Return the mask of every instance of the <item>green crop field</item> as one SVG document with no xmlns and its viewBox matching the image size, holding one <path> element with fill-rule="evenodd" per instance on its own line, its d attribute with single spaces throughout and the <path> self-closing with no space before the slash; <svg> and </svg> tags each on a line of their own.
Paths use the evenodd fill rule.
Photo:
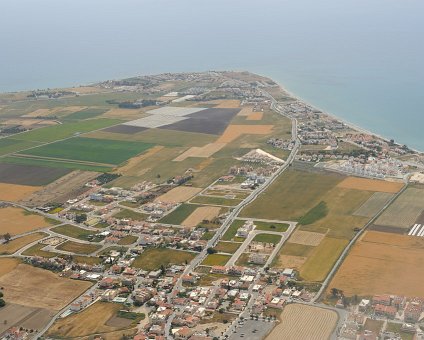
<svg viewBox="0 0 424 340">
<path fill-rule="evenodd" d="M 315 246 L 305 245 L 294 243 L 286 242 L 281 249 L 280 254 L 283 255 L 299 256 L 304 257 L 308 257 L 312 252 L 315 248 Z"/>
<path fill-rule="evenodd" d="M 164 217 L 159 221 L 160 223 L 169 224 L 173 224 L 178 225 L 182 223 L 186 218 L 200 206 L 192 204 L 182 204 L 179 206 L 173 211 L 169 214 Z"/>
<path fill-rule="evenodd" d="M 65 117 L 66 120 L 80 120 L 92 118 L 96 117 L 106 112 L 108 109 L 89 108 L 79 111 L 75 112 Z"/>
<path fill-rule="evenodd" d="M 0 156 L 3 155 L 16 152 L 22 150 L 32 147 L 37 146 L 39 143 L 27 141 L 23 141 L 15 139 L 9 138 L 3 138 L 1 139 L 0 140 Z"/>
<path fill-rule="evenodd" d="M 271 231 L 278 232 L 284 232 L 288 230 L 289 224 L 283 223 L 268 222 L 258 221 L 254 221 L 254 223 L 256 226 L 255 230 Z"/>
<path fill-rule="evenodd" d="M 245 221 L 241 220 L 234 220 L 225 233 L 222 238 L 222 240 L 228 241 L 232 240 L 235 236 L 239 228 L 244 225 Z"/>
<path fill-rule="evenodd" d="M 71 225 L 62 225 L 52 229 L 52 232 L 53 231 L 60 234 L 74 238 L 82 240 L 88 240 L 89 236 L 94 234 L 95 232 L 81 228 Z"/>
<path fill-rule="evenodd" d="M 279 243 L 281 239 L 281 237 L 280 235 L 268 234 L 257 234 L 253 239 L 254 242 L 273 243 L 274 245 Z"/>
<path fill-rule="evenodd" d="M 285 172 L 262 194 L 257 199 L 242 210 L 241 217 L 246 217 L 281 220 L 298 220 L 321 201 L 322 196 L 337 185 L 343 179 L 342 175 L 313 173 L 295 170 L 290 170 Z"/>
<path fill-rule="evenodd" d="M 72 123 L 66 123 L 62 124 L 38 129 L 27 132 L 14 136 L 14 139 L 29 141 L 42 142 L 48 143 L 49 142 L 54 142 L 54 141 L 71 137 L 77 134 L 88 132 L 108 127 L 114 125 L 118 124 L 122 121 L 114 119 L 98 118 L 100 119 L 93 119 Z"/>
<path fill-rule="evenodd" d="M 299 223 L 305 225 L 311 224 L 323 218 L 328 215 L 328 210 L 327 203 L 323 201 L 319 203 L 305 214 L 305 215 L 300 218 Z"/>
<path fill-rule="evenodd" d="M 90 138 L 77 137 L 45 145 L 22 152 L 22 154 L 46 158 L 85 161 L 104 164 L 119 164 L 140 153 L 146 150 L 152 146 L 151 144 L 140 142 L 130 142 L 94 139 Z"/>
<path fill-rule="evenodd" d="M 191 202 L 201 204 L 224 206 L 235 206 L 241 203 L 241 200 L 237 199 L 232 199 L 221 197 L 200 196 L 196 196 L 195 198 L 191 200 Z"/>
<path fill-rule="evenodd" d="M 150 271 L 159 269 L 162 265 L 166 267 L 172 264 L 184 264 L 191 261 L 195 257 L 195 253 L 165 248 L 151 248 L 153 249 L 148 249 L 136 258 L 132 265 L 137 268 L 139 268 Z"/>
<path fill-rule="evenodd" d="M 207 266 L 215 266 L 217 265 L 224 266 L 228 261 L 231 257 L 230 255 L 216 254 L 209 254 L 202 263 L 202 265 Z"/>
</svg>

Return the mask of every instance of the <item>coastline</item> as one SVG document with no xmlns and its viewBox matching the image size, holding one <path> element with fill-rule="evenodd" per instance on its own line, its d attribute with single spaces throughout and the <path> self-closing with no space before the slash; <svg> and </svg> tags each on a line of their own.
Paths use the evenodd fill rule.
<svg viewBox="0 0 424 340">
<path fill-rule="evenodd" d="M 273 81 L 285 92 L 291 97 L 304 103 L 320 111 L 324 114 L 343 123 L 354 130 L 362 133 L 371 135 L 383 140 L 389 142 L 391 138 L 380 135 L 355 124 L 350 122 L 347 120 L 325 110 L 317 106 L 312 104 L 298 95 L 297 95 L 289 90 L 280 83 L 276 81 L 272 78 L 269 78 Z M 415 148 L 407 146 L 409 149 L 420 154 L 424 153 L 424 151 L 419 150 Z M 399 144 L 396 140 L 395 144 L 402 146 L 404 144 Z"/>
</svg>

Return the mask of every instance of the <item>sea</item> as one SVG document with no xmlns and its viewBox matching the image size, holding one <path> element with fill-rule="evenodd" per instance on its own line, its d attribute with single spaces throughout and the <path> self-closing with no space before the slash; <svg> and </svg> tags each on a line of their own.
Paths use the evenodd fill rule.
<svg viewBox="0 0 424 340">
<path fill-rule="evenodd" d="M 0 92 L 71 86 L 112 79 L 155 73 L 216 70 L 247 70 L 271 77 L 292 93 L 319 108 L 354 124 L 417 149 L 424 150 L 424 64 L 424 0 L 172 0 L 75 0 L 69 1 L 47 0 L 0 0 Z"/>
</svg>

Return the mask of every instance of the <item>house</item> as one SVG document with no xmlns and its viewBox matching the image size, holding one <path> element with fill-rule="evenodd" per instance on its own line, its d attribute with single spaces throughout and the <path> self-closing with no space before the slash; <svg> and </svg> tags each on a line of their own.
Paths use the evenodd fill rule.
<svg viewBox="0 0 424 340">
<path fill-rule="evenodd" d="M 175 339 L 179 339 L 183 340 L 185 339 L 189 339 L 194 332 L 189 328 L 185 326 L 186 327 L 183 327 L 174 332 L 173 335 Z"/>
<path fill-rule="evenodd" d="M 392 306 L 388 306 L 379 304 L 377 304 L 373 306 L 374 312 L 377 315 L 387 317 L 387 318 L 394 319 L 396 315 L 397 311 L 397 309 L 396 308 Z"/>
<path fill-rule="evenodd" d="M 211 273 L 222 274 L 226 274 L 227 272 L 227 268 L 224 266 L 213 266 L 211 270 Z"/>
<path fill-rule="evenodd" d="M 282 275 L 283 275 L 289 278 L 293 278 L 295 276 L 295 272 L 294 269 L 290 268 L 287 268 L 283 270 Z"/>
<path fill-rule="evenodd" d="M 391 299 L 390 295 L 385 294 L 383 295 L 374 295 L 372 299 L 372 304 L 375 305 L 377 304 L 382 305 L 390 306 L 391 304 Z"/>
<path fill-rule="evenodd" d="M 404 311 L 404 321 L 408 323 L 415 323 L 419 321 L 422 312 L 422 308 L 420 305 L 413 302 L 409 302 L 407 306 Z"/>
</svg>

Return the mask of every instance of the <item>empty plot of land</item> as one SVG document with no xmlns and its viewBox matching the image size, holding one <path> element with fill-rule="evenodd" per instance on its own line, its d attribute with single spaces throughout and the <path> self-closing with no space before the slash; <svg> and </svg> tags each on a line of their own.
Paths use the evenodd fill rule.
<svg viewBox="0 0 424 340">
<path fill-rule="evenodd" d="M 280 255 L 276 263 L 276 266 L 280 268 L 293 268 L 299 270 L 306 261 L 307 257 L 291 255 Z"/>
<path fill-rule="evenodd" d="M 211 221 L 213 219 L 218 216 L 221 209 L 220 207 L 206 206 L 204 207 L 200 207 L 198 208 L 187 217 L 182 223 L 183 226 L 191 227 L 195 227 L 196 226 L 200 223 L 205 220 Z"/>
<path fill-rule="evenodd" d="M 8 242 L 9 243 L 0 244 L 0 254 L 12 254 L 14 253 L 25 246 L 42 238 L 47 236 L 47 234 L 43 233 L 34 233 L 24 236 L 20 237 Z"/>
<path fill-rule="evenodd" d="M 174 159 L 173 161 L 183 161 L 188 158 L 191 157 L 197 157 L 208 158 L 226 146 L 226 144 L 224 143 L 210 143 L 202 147 L 192 147 Z"/>
<path fill-rule="evenodd" d="M 385 181 L 381 180 L 377 180 L 355 177 L 349 177 L 344 180 L 338 184 L 339 187 L 349 189 L 353 189 L 360 190 L 381 192 L 392 193 L 396 193 L 403 187 L 403 183 Z"/>
<path fill-rule="evenodd" d="M 8 233 L 12 235 L 16 235 L 38 229 L 48 227 L 50 224 L 44 217 L 33 213 L 30 213 L 25 210 L 19 208 L 11 207 L 4 208 L 0 208 L 0 234 L 4 234 Z"/>
<path fill-rule="evenodd" d="M 335 287 L 342 290 L 346 296 L 352 296 L 356 294 L 362 296 L 366 296 L 376 294 L 393 294 L 403 296 L 424 296 L 424 287 L 421 280 L 424 276 L 424 238 L 373 231 L 367 231 L 364 235 L 354 246 L 336 274 L 329 286 L 330 289 Z"/>
<path fill-rule="evenodd" d="M 381 192 L 375 192 L 359 209 L 355 211 L 354 215 L 359 216 L 365 217 L 369 217 L 370 218 L 374 216 L 388 203 L 393 196 L 393 194 Z"/>
<path fill-rule="evenodd" d="M 393 202 L 375 222 L 376 225 L 393 227 L 409 229 L 415 222 L 424 210 L 424 189 L 414 188 L 408 188 Z"/>
<path fill-rule="evenodd" d="M 314 246 L 318 246 L 319 244 L 325 236 L 325 234 L 313 232 L 298 230 L 296 230 L 291 236 L 288 242 L 304 245 Z"/>
<path fill-rule="evenodd" d="M 0 258 L 0 277 L 7 274 L 15 269 L 20 263 L 21 262 L 17 259 L 13 258 Z"/>
<path fill-rule="evenodd" d="M 42 187 L 10 184 L 4 183 L 0 183 L 0 200 L 4 201 L 17 202 L 29 196 L 40 189 Z"/>
<path fill-rule="evenodd" d="M 60 310 L 90 287 L 92 283 L 62 278 L 47 270 L 37 268 L 24 264 L 20 264 L 8 273 L 0 277 L 0 284 L 4 289 L 4 293 L 9 302 L 33 307 L 44 308 L 56 310 Z"/>
<path fill-rule="evenodd" d="M 70 241 L 67 241 L 63 243 L 56 247 L 56 249 L 73 253 L 79 254 L 83 254 L 85 255 L 90 254 L 101 248 L 101 245 L 82 243 Z"/>
<path fill-rule="evenodd" d="M 338 318 L 337 313 L 333 311 L 312 306 L 293 304 L 289 304 L 284 309 L 280 317 L 281 321 L 266 338 L 266 340 L 278 340 L 283 339 L 298 340 L 302 340 L 306 339 L 311 340 L 317 340 L 328 339 L 332 333 L 336 325 Z"/>
<path fill-rule="evenodd" d="M 30 206 L 37 206 L 52 202 L 59 203 L 65 202 L 69 199 L 75 197 L 89 189 L 88 187 L 84 187 L 85 184 L 100 175 L 96 172 L 92 172 L 76 170 L 51 183 L 45 187 L 26 197 L 23 201 Z"/>
<path fill-rule="evenodd" d="M 0 182 L 5 183 L 23 185 L 36 186 L 40 186 L 45 185 L 52 182 L 70 172 L 68 169 L 51 168 L 47 167 L 34 166 L 10 164 L 0 164 Z"/>
<path fill-rule="evenodd" d="M 196 254 L 191 252 L 184 251 L 165 248 L 152 248 L 145 250 L 142 254 L 137 257 L 133 263 L 133 266 L 137 268 L 141 268 L 145 270 L 156 270 L 163 266 L 168 266 L 172 264 L 178 265 L 190 262 L 194 258 Z"/>
<path fill-rule="evenodd" d="M 201 188 L 189 187 L 183 186 L 179 186 L 156 198 L 154 202 L 166 202 L 173 203 L 184 202 L 188 200 L 194 196 L 202 190 Z"/>
<path fill-rule="evenodd" d="M 265 135 L 271 133 L 274 126 L 272 125 L 229 125 L 225 131 L 219 139 L 218 137 L 217 143 L 229 143 L 233 141 L 243 134 L 252 134 Z"/>
</svg>

